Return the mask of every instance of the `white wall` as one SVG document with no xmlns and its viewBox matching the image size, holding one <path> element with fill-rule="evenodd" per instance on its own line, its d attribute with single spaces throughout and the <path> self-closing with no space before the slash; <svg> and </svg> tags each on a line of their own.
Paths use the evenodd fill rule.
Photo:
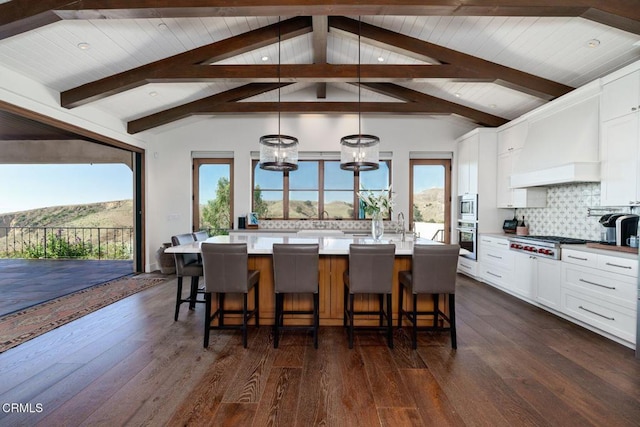
<svg viewBox="0 0 640 427">
<path fill-rule="evenodd" d="M 244 215 L 251 209 L 251 152 L 259 150 L 258 142 L 261 135 L 278 132 L 277 116 L 221 116 L 190 123 L 183 127 L 174 127 L 154 136 L 147 154 L 147 270 L 155 268 L 154 252 L 162 243 L 170 240 L 170 236 L 192 230 L 192 189 L 191 152 L 234 152 L 234 216 Z M 433 118 L 422 116 L 376 116 L 362 118 L 362 132 L 377 135 L 381 140 L 380 151 L 392 151 L 392 183 L 397 194 L 395 212 L 403 211 L 408 218 L 409 196 L 409 171 L 408 164 L 411 152 L 453 153 L 456 149 L 455 139 L 472 129 L 474 125 L 457 119 Z M 326 151 L 340 152 L 340 137 L 358 132 L 357 115 L 319 115 L 283 115 L 281 121 L 281 133 L 297 137 L 300 142 L 299 151 Z"/>
</svg>

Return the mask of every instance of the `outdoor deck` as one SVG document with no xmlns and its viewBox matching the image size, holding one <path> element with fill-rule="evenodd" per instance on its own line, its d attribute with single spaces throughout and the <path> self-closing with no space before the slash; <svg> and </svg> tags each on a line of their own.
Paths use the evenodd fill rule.
<svg viewBox="0 0 640 427">
<path fill-rule="evenodd" d="M 0 316 L 98 284 L 103 283 L 133 273 L 133 260 L 69 260 L 47 259 L 0 259 Z"/>
</svg>

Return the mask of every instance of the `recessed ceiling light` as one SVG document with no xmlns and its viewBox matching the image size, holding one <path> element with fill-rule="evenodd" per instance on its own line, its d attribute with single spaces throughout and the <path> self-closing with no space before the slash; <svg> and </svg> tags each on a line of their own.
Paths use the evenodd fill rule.
<svg viewBox="0 0 640 427">
<path fill-rule="evenodd" d="M 460 98 L 461 96 L 462 95 L 458 92 L 454 93 L 454 95 L 456 98 Z"/>
<path fill-rule="evenodd" d="M 85 42 L 81 42 L 77 44 L 77 47 L 82 50 L 88 50 L 92 47 L 91 46 L 89 43 Z"/>
<path fill-rule="evenodd" d="M 497 105 L 495 104 L 489 104 L 489 108 L 493 109 L 497 108 Z"/>
<path fill-rule="evenodd" d="M 595 48 L 599 46 L 601 42 L 599 40 L 595 39 L 592 39 L 587 42 L 587 47 L 591 48 Z"/>
<path fill-rule="evenodd" d="M 262 56 L 261 59 L 264 63 L 265 62 L 269 60 L 269 57 L 267 56 Z"/>
<path fill-rule="evenodd" d="M 386 60 L 381 56 L 377 58 L 378 62 L 383 62 Z"/>
<path fill-rule="evenodd" d="M 158 25 L 158 29 L 162 31 L 164 31 L 168 29 L 168 27 L 166 23 L 159 23 Z"/>
<path fill-rule="evenodd" d="M 150 91 L 148 94 L 149 96 L 154 97 L 158 95 L 157 91 Z"/>
</svg>

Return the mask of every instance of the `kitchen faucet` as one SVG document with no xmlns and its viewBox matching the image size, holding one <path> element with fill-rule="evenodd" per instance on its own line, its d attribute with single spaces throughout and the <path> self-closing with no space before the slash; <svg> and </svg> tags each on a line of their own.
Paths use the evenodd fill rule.
<svg viewBox="0 0 640 427">
<path fill-rule="evenodd" d="M 403 243 L 406 239 L 405 224 L 405 218 L 403 212 L 400 212 L 398 215 L 398 224 L 401 229 L 402 239 Z"/>
</svg>

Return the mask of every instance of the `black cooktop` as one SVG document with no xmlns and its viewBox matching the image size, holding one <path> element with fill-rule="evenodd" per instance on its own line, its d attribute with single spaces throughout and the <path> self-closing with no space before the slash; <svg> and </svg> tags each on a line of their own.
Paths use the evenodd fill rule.
<svg viewBox="0 0 640 427">
<path fill-rule="evenodd" d="M 543 241 L 552 243 L 565 244 L 585 244 L 591 242 L 595 242 L 591 240 L 572 238 L 568 237 L 556 236 L 551 236 L 529 235 L 527 236 L 517 236 L 520 238 L 525 239 L 529 239 L 539 241 Z"/>
</svg>

